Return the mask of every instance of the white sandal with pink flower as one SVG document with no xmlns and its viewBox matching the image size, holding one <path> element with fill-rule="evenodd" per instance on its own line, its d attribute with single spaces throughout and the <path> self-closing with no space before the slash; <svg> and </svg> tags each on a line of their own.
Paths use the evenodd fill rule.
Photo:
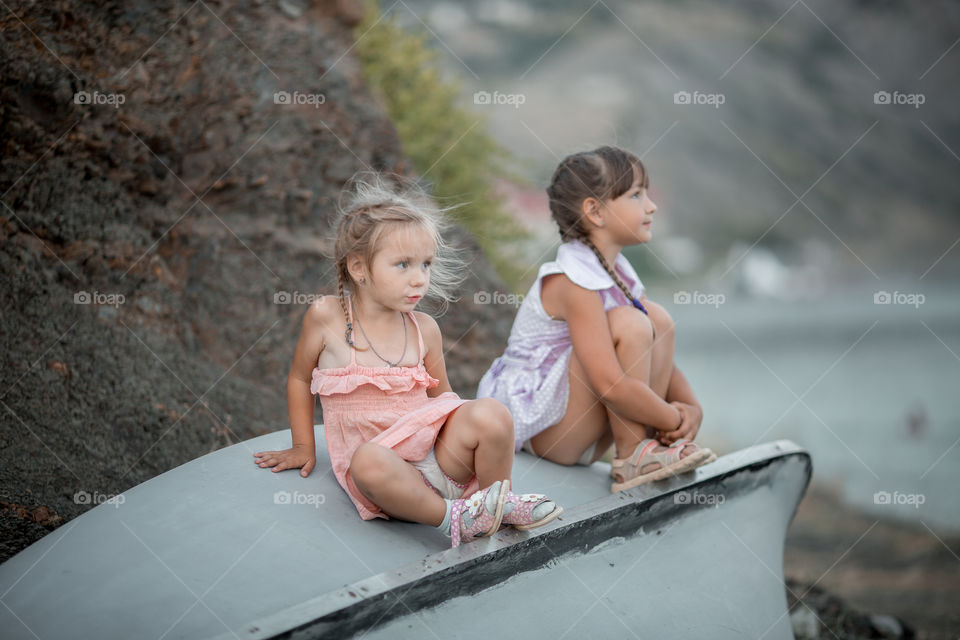
<svg viewBox="0 0 960 640">
<path fill-rule="evenodd" d="M 452 501 L 451 510 L 450 530 L 452 547 L 455 548 L 463 542 L 469 542 L 481 537 L 493 535 L 499 530 L 504 511 L 504 507 L 510 486 L 509 480 L 495 482 L 487 488 L 476 492 L 466 499 L 459 499 Z"/>
<path fill-rule="evenodd" d="M 552 501 L 542 494 L 516 494 L 508 491 L 502 521 L 503 525 L 509 525 L 518 530 L 530 530 L 544 525 L 555 519 L 563 512 L 563 508 Z"/>
</svg>

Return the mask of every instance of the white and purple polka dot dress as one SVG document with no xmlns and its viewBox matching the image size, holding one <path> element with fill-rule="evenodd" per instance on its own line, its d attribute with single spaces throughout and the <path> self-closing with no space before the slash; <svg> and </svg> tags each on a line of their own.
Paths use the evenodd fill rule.
<svg viewBox="0 0 960 640">
<path fill-rule="evenodd" d="M 537 277 L 518 310 L 504 354 L 495 360 L 480 381 L 477 397 L 492 397 L 504 403 L 514 416 L 516 450 L 520 449 L 523 442 L 560 421 L 566 411 L 569 393 L 568 369 L 572 348 L 567 322 L 550 318 L 542 306 L 540 291 L 542 279 L 548 275 L 563 273 L 576 285 L 599 292 L 606 310 L 629 303 L 589 247 L 577 240 L 559 245 L 556 260 L 541 265 Z M 623 282 L 638 300 L 643 296 L 644 289 L 641 281 L 622 253 L 617 259 L 615 269 Z"/>
</svg>

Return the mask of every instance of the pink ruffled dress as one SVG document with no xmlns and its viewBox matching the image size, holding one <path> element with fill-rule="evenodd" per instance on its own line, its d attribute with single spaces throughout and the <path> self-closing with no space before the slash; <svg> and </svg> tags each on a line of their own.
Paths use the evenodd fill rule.
<svg viewBox="0 0 960 640">
<path fill-rule="evenodd" d="M 357 365 L 355 349 L 351 349 L 351 362 L 347 367 L 325 369 L 315 368 L 312 374 L 311 392 L 319 396 L 323 412 L 324 430 L 333 471 L 339 483 L 351 498 L 362 518 L 368 520 L 378 517 L 390 519 L 382 510 L 363 495 L 350 477 L 349 464 L 356 449 L 364 442 L 372 442 L 396 451 L 406 462 L 422 461 L 433 448 L 439 432 L 449 415 L 467 401 L 450 391 L 431 399 L 426 391 L 437 386 L 440 381 L 429 375 L 424 365 L 424 346 L 421 331 L 414 314 L 408 313 L 418 335 L 419 361 L 416 366 L 374 367 Z"/>
</svg>

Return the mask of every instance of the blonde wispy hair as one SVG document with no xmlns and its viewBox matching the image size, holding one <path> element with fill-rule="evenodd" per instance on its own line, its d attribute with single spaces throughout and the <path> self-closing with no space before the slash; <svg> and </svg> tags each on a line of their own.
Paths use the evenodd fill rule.
<svg viewBox="0 0 960 640">
<path fill-rule="evenodd" d="M 334 257 L 337 275 L 339 300 L 348 324 L 349 320 L 344 291 L 356 292 L 357 286 L 347 268 L 347 257 L 358 253 L 369 268 L 385 234 L 396 229 L 417 226 L 427 231 L 435 243 L 436 253 L 431 265 L 430 278 L 426 298 L 437 303 L 437 312 L 442 314 L 451 302 L 457 300 L 454 290 L 463 280 L 462 270 L 465 264 L 444 240 L 443 235 L 450 225 L 445 214 L 450 208 L 441 209 L 415 182 L 398 176 L 375 173 L 364 173 L 354 177 L 347 190 L 345 202 L 339 206 L 334 226 L 335 232 Z"/>
</svg>

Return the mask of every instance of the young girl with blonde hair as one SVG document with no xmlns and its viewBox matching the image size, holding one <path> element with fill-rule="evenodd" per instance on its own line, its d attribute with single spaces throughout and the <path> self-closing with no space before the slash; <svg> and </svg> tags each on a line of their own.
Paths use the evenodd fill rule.
<svg viewBox="0 0 960 640">
<path fill-rule="evenodd" d="M 286 387 L 293 445 L 290 449 L 255 453 L 255 464 L 276 471 L 297 468 L 307 478 L 315 464 L 312 393 L 319 396 L 323 410 L 324 430 L 334 474 L 363 519 L 391 517 L 433 525 L 451 537 L 452 546 L 495 533 L 503 523 L 523 530 L 541 526 L 557 517 L 563 509 L 540 494 L 516 495 L 509 490 L 513 455 L 513 428 L 510 414 L 502 404 L 492 399 L 464 400 L 452 392 L 446 374 L 440 329 L 433 317 L 413 310 L 425 295 L 434 295 L 444 303 L 450 300 L 452 257 L 441 239 L 442 215 L 423 194 L 409 185 L 402 190 L 392 189 L 379 177 L 371 183 L 360 182 L 337 223 L 335 254 L 339 293 L 314 302 L 306 312 Z"/>
<path fill-rule="evenodd" d="M 603 147 L 567 156 L 556 169 L 548 190 L 550 211 L 563 239 L 555 260 L 542 265 L 537 278 L 519 308 L 505 353 L 493 363 L 480 382 L 478 397 L 496 398 L 510 408 L 515 424 L 515 446 L 560 464 L 588 464 L 600 458 L 613 443 L 617 451 L 612 463 L 613 493 L 689 470 L 716 459 L 712 452 L 693 443 L 704 415 L 688 381 L 674 362 L 674 323 L 664 308 L 645 297 L 644 287 L 630 263 L 621 255 L 622 248 L 649 242 L 656 206 L 648 195 L 649 178 L 643 163 L 634 155 L 618 148 Z"/>
</svg>

